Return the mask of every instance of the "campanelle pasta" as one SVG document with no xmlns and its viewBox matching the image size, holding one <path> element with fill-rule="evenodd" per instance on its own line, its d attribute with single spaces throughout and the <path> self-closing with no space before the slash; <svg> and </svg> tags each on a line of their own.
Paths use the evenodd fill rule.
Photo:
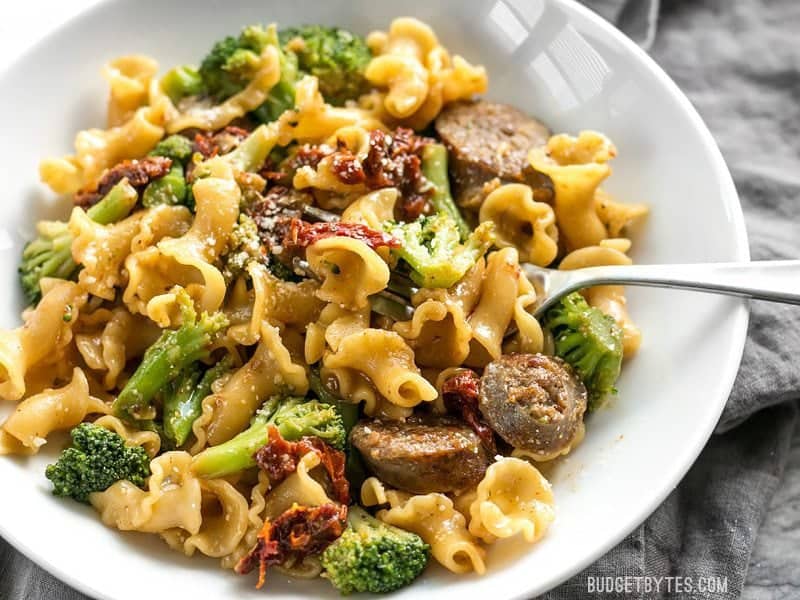
<svg viewBox="0 0 800 600">
<path fill-rule="evenodd" d="M 432 559 L 454 574 L 485 574 L 490 546 L 516 536 L 534 545 L 556 519 L 554 489 L 533 463 L 553 469 L 591 433 L 591 416 L 611 394 L 624 358 L 632 358 L 642 342 L 621 286 L 602 286 L 569 295 L 537 319 L 540 291 L 525 276 L 524 263 L 560 269 L 627 263 L 647 205 L 624 203 L 602 188 L 618 149 L 602 133 L 556 134 L 509 105 L 474 98 L 489 88 L 486 69 L 450 52 L 428 25 L 406 16 L 365 37 L 335 28 L 252 26 L 216 44 L 199 66 L 181 65 L 161 74 L 156 60 L 134 53 L 107 62 L 102 72 L 110 87 L 105 127 L 78 132 L 73 155 L 41 161 L 40 178 L 53 192 L 71 195 L 60 221 L 41 221 L 20 262 L 20 281 L 28 304 L 18 328 L 0 331 L 0 399 L 17 403 L 0 428 L 0 455 L 33 455 L 58 431 L 71 432 L 72 443 L 45 472 L 56 495 L 91 504 L 105 526 L 157 535 L 176 553 L 211 556 L 241 575 L 258 569 L 258 587 L 269 584 L 271 568 L 296 579 L 323 576 L 342 592 L 388 593 L 412 582 Z"/>
</svg>

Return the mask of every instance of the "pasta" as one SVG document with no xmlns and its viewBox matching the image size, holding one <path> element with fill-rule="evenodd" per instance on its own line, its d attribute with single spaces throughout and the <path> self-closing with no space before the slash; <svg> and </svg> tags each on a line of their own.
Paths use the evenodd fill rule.
<svg viewBox="0 0 800 600">
<path fill-rule="evenodd" d="M 157 535 L 176 553 L 213 557 L 240 575 L 258 569 L 261 587 L 269 567 L 296 579 L 324 577 L 342 592 L 392 592 L 418 577 L 431 557 L 453 574 L 486 573 L 489 545 L 516 535 L 531 545 L 544 537 L 556 514 L 553 489 L 536 465 L 574 451 L 592 428 L 585 415 L 603 405 L 622 366 L 640 347 L 641 333 L 630 317 L 622 286 L 601 286 L 567 295 L 541 318 L 533 317 L 542 293 L 526 276 L 525 263 L 564 270 L 629 263 L 635 228 L 649 212 L 646 204 L 621 202 L 602 188 L 618 149 L 597 131 L 550 135 L 541 124 L 510 106 L 475 98 L 488 90 L 487 70 L 446 49 L 430 26 L 413 18 L 399 18 L 365 38 L 337 28 L 251 26 L 215 45 L 199 67 L 184 64 L 162 74 L 154 59 L 136 53 L 110 60 L 101 71 L 109 86 L 106 126 L 77 133 L 73 155 L 41 161 L 40 176 L 53 192 L 73 196 L 62 220 L 40 222 L 20 261 L 20 281 L 28 304 L 19 327 L 0 332 L 0 400 L 17 403 L 0 429 L 0 455 L 33 455 L 59 431 L 71 431 L 72 443 L 45 472 L 56 495 L 91 504 L 107 527 Z"/>
<path fill-rule="evenodd" d="M 21 402 L 12 414 L 0 427 L 0 454 L 35 454 L 46 441 L 47 436 L 53 431 L 69 429 L 83 421 L 90 414 L 103 414 L 109 411 L 109 406 L 99 399 L 90 396 L 88 382 L 80 368 L 75 368 L 71 382 L 62 388 L 46 390 Z"/>
<path fill-rule="evenodd" d="M 532 543 L 541 538 L 554 518 L 553 503 L 553 496 L 549 482 L 528 462 L 517 458 L 506 457 L 499 460 L 489 467 L 484 478 L 477 487 L 476 496 L 469 507 L 470 520 L 469 531 L 484 541 L 490 543 L 499 538 L 506 538 L 520 533 L 528 543 Z"/>
<path fill-rule="evenodd" d="M 414 18 L 398 18 L 393 21 L 388 32 L 374 32 L 368 37 L 367 42 L 375 55 L 366 70 L 367 80 L 379 87 L 388 89 L 382 104 L 389 115 L 418 129 L 424 128 L 438 113 L 445 104 L 461 99 L 470 99 L 473 95 L 486 91 L 487 79 L 485 70 L 481 67 L 475 67 L 458 55 L 451 58 L 447 50 L 442 47 L 432 29 Z"/>
<path fill-rule="evenodd" d="M 138 109 L 147 103 L 149 94 L 150 83 L 158 70 L 158 63 L 150 57 L 142 55 L 127 55 L 115 59 L 106 64 L 103 69 L 103 75 L 110 87 L 107 122 L 109 127 L 116 127 L 128 121 Z"/>
<path fill-rule="evenodd" d="M 481 206 L 479 218 L 481 222 L 491 221 L 496 225 L 498 237 L 497 244 L 502 247 L 514 247 L 518 249 L 520 260 L 524 262 L 531 262 L 540 266 L 546 266 L 553 262 L 558 250 L 555 218 L 552 208 L 547 204 L 533 201 L 533 192 L 529 186 L 521 184 L 505 184 L 491 192 Z"/>
<path fill-rule="evenodd" d="M 398 506 L 378 512 L 378 517 L 388 523 L 416 533 L 431 546 L 432 555 L 442 566 L 455 573 L 464 573 L 472 571 L 482 575 L 485 571 L 484 551 L 467 529 L 464 516 L 455 510 L 452 500 L 441 494 L 432 493 L 427 495 L 413 496 Z"/>
<path fill-rule="evenodd" d="M 389 268 L 377 253 L 361 241 L 343 237 L 333 237 L 321 240 L 309 247 L 307 256 L 310 268 L 323 282 L 316 294 L 322 301 L 338 303 L 356 309 L 368 306 L 368 296 L 384 289 L 389 281 Z"/>
</svg>

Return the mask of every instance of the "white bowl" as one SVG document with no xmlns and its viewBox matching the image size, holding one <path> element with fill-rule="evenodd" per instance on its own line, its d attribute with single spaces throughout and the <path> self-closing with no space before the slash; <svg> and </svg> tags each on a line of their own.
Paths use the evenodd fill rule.
<svg viewBox="0 0 800 600">
<path fill-rule="evenodd" d="M 5 141 L 0 149 L 4 201 L 0 206 L 0 276 L 8 293 L 0 296 L 0 322 L 9 327 L 18 324 L 21 302 L 15 272 L 22 243 L 31 236 L 35 219 L 45 214 L 67 216 L 68 201 L 55 199 L 36 181 L 39 158 L 68 152 L 76 130 L 102 124 L 107 92 L 98 72 L 103 61 L 122 53 L 141 52 L 154 56 L 165 66 L 199 60 L 214 40 L 252 22 L 339 24 L 362 33 L 385 27 L 399 12 L 426 20 L 450 49 L 488 67 L 491 97 L 514 104 L 546 121 L 555 131 L 600 130 L 615 140 L 619 153 L 607 188 L 624 200 L 649 202 L 653 213 L 636 240 L 634 258 L 641 263 L 748 260 L 748 249 L 742 216 L 733 183 L 713 139 L 685 96 L 655 63 L 613 27 L 579 4 L 562 0 L 406 0 L 402 4 L 364 0 L 291 1 L 122 0 L 100 4 L 45 39 L 0 76 L 0 127 Z M 705 444 L 727 399 L 742 353 L 748 313 L 743 301 L 674 291 L 630 289 L 630 310 L 645 334 L 640 354 L 626 365 L 613 406 L 590 417 L 585 441 L 553 474 L 559 516 L 543 541 L 529 549 L 521 542 L 499 544 L 490 550 L 486 576 L 453 576 L 433 567 L 399 598 L 523 598 L 542 593 L 593 562 L 644 520 L 677 484 Z M 120 533 L 104 527 L 91 509 L 52 497 L 42 471 L 59 444 L 51 442 L 49 450 L 32 460 L 0 459 L 0 534 L 38 563 L 74 587 L 101 599 L 132 600 L 157 592 L 157 597 L 238 598 L 336 596 L 327 582 L 294 581 L 271 572 L 266 590 L 254 591 L 254 579 L 219 570 L 212 560 L 188 559 L 170 551 L 154 536 Z M 0 404 L 0 418 L 13 407 Z"/>
</svg>

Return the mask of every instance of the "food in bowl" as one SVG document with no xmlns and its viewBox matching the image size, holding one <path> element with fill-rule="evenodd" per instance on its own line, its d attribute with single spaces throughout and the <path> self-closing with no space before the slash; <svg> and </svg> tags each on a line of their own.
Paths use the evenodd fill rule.
<svg viewBox="0 0 800 600">
<path fill-rule="evenodd" d="M 432 559 L 455 573 L 485 572 L 485 550 L 498 539 L 520 536 L 533 545 L 556 517 L 551 486 L 534 465 L 568 454 L 585 435 L 584 417 L 611 396 L 624 359 L 636 353 L 641 335 L 627 314 L 623 289 L 609 285 L 567 296 L 539 322 L 532 315 L 537 293 L 518 267 L 522 261 L 565 269 L 630 262 L 625 228 L 646 215 L 645 205 L 620 203 L 600 188 L 617 149 L 602 133 L 557 134 L 515 107 L 476 98 L 488 88 L 486 71 L 443 49 L 431 28 L 412 18 L 401 18 L 364 38 L 337 28 L 254 26 L 216 43 L 198 67 L 182 65 L 157 78 L 157 61 L 137 54 L 116 59 L 103 69 L 111 87 L 107 128 L 79 132 L 73 155 L 41 162 L 42 181 L 75 204 L 67 221 L 42 221 L 20 260 L 20 279 L 28 302 L 21 328 L 3 332 L 0 341 L 0 397 L 20 403 L 0 428 L 0 454 L 36 454 L 53 431 L 69 429 L 72 442 L 45 472 L 55 494 L 92 505 L 110 528 L 157 534 L 178 551 L 215 557 L 240 573 L 259 572 L 259 587 L 271 568 L 299 577 L 325 576 L 340 592 L 389 592 L 412 582 Z"/>
</svg>

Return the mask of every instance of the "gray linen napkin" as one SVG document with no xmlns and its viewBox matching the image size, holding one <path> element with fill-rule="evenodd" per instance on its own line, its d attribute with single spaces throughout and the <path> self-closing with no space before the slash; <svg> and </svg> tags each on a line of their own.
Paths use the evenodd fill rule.
<svg viewBox="0 0 800 600">
<path fill-rule="evenodd" d="M 797 400 L 800 396 L 800 370 L 793 365 L 800 354 L 800 308 L 753 303 L 749 334 L 741 369 L 717 431 L 685 479 L 648 520 L 600 560 L 544 597 L 550 600 L 588 598 L 588 578 L 607 577 L 727 577 L 726 593 L 691 593 L 694 598 L 739 598 L 756 535 L 782 475 L 797 420 Z M 800 2 L 787 0 L 663 0 L 658 34 L 651 53 L 689 96 L 712 130 L 729 164 L 743 202 L 753 259 L 800 258 L 800 102 L 800 47 L 795 40 L 800 29 Z M 86 600 L 84 596 L 65 586 L 0 540 L 0 600 Z M 625 0 L 585 0 L 587 4 L 613 22 Z M 621 594 L 603 594 L 603 598 L 671 598 L 679 595 L 663 591 L 659 594 L 643 591 Z"/>
</svg>

